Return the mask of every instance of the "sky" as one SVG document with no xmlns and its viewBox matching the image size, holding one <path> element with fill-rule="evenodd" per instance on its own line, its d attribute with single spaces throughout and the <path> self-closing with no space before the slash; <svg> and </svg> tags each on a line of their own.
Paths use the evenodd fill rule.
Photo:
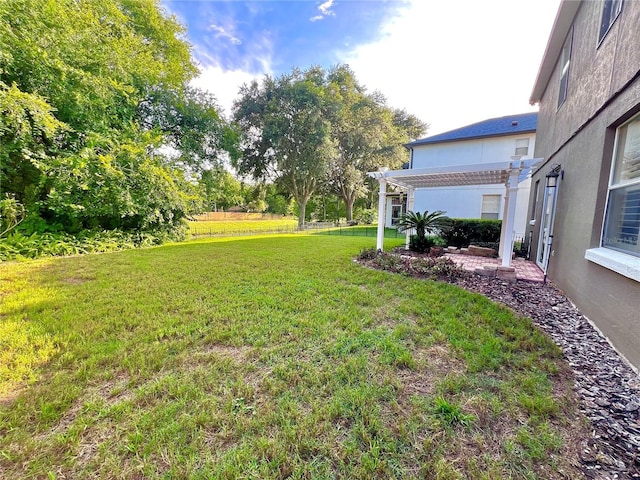
<svg viewBox="0 0 640 480">
<path fill-rule="evenodd" d="M 425 136 L 437 134 L 490 118 L 538 110 L 529 104 L 529 98 L 556 14 L 560 0 L 281 0 L 162 0 L 162 6 L 187 27 L 187 37 L 201 72 L 192 84 L 213 93 L 227 116 L 242 84 L 265 75 L 277 75 L 289 72 L 295 67 L 303 69 L 317 65 L 327 68 L 337 64 L 348 64 L 368 91 L 380 91 L 387 99 L 389 106 L 404 109 L 431 126 Z"/>
</svg>

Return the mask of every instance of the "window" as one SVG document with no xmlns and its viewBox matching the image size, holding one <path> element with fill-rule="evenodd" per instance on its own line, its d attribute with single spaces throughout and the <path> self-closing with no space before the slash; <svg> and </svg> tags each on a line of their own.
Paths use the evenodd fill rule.
<svg viewBox="0 0 640 480">
<path fill-rule="evenodd" d="M 529 138 L 525 138 L 523 139 L 516 139 L 515 142 L 515 155 L 523 156 L 527 156 L 528 155 L 529 147 Z"/>
<path fill-rule="evenodd" d="M 558 109 L 563 104 L 567 97 L 568 87 L 569 68 L 571 56 L 572 44 L 573 29 L 571 29 L 564 43 L 560 59 L 561 59 L 561 76 L 559 93 L 558 100 Z"/>
<path fill-rule="evenodd" d="M 540 185 L 540 181 L 538 179 L 535 184 L 534 191 L 534 200 L 532 208 L 532 211 L 530 219 L 531 220 L 535 221 L 537 214 L 539 198 Z"/>
<path fill-rule="evenodd" d="M 482 195 L 482 204 L 481 219 L 498 219 L 499 217 L 501 199 L 501 195 Z"/>
<path fill-rule="evenodd" d="M 602 246 L 640 257 L 640 115 L 638 115 L 629 122 L 619 128 L 616 134 L 613 163 L 602 242 Z"/>
<path fill-rule="evenodd" d="M 601 22 L 598 42 L 600 43 L 606 35 L 620 13 L 622 9 L 623 0 L 604 0 L 603 4 L 602 17 Z"/>
<path fill-rule="evenodd" d="M 405 203 L 403 198 L 396 197 L 392 197 L 391 208 L 391 225 L 397 225 L 400 218 L 404 212 Z"/>
</svg>

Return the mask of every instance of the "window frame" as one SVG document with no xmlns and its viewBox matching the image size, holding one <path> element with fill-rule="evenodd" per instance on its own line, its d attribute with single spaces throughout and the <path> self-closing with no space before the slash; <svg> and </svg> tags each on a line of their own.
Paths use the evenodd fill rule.
<svg viewBox="0 0 640 480">
<path fill-rule="evenodd" d="M 531 144 L 530 139 L 529 137 L 525 137 L 521 138 L 515 139 L 515 145 L 514 154 L 516 155 L 520 155 L 524 157 L 528 156 L 529 154 L 530 142 Z M 518 142 L 525 142 L 526 140 L 526 144 L 527 145 L 518 147 Z M 522 148 L 526 148 L 526 152 L 522 154 L 517 151 L 520 149 L 524 149 Z"/>
<path fill-rule="evenodd" d="M 481 206 L 480 219 L 487 219 L 496 220 L 500 219 L 500 215 L 502 204 L 502 194 L 482 194 L 481 201 Z M 485 197 L 498 197 L 497 208 L 497 212 L 485 212 L 484 208 L 485 204 Z M 483 215 L 496 215 L 496 218 L 490 217 L 486 217 Z"/>
<path fill-rule="evenodd" d="M 607 36 L 622 11 L 624 0 L 603 0 L 600 18 L 597 47 L 599 47 Z M 605 13 L 609 16 L 608 21 L 608 25 L 604 28 Z"/>
<path fill-rule="evenodd" d="M 627 250 L 604 244 L 607 227 L 607 220 L 614 215 L 610 215 L 609 208 L 612 202 L 612 192 L 621 191 L 630 187 L 636 187 L 640 188 L 640 176 L 632 179 L 622 179 L 616 180 L 616 175 L 621 165 L 622 155 L 619 155 L 619 149 L 625 146 L 620 144 L 621 131 L 633 123 L 640 123 L 640 113 L 637 113 L 628 120 L 616 128 L 615 138 L 613 150 L 611 154 L 611 163 L 609 179 L 607 190 L 607 197 L 605 205 L 601 237 L 600 242 L 600 247 L 612 250 L 627 255 L 634 257 L 640 257 L 640 248 L 637 253 Z M 636 246 L 640 246 L 640 231 L 636 242 Z M 626 139 L 627 129 L 625 133 L 625 145 Z"/>
<path fill-rule="evenodd" d="M 560 55 L 560 80 L 558 96 L 557 110 L 559 110 L 566 101 L 568 94 L 570 69 L 573 45 L 573 38 L 574 28 L 572 26 L 563 44 Z M 565 55 L 565 50 L 568 45 L 568 53 L 566 61 L 563 62 Z M 564 82 L 564 88 L 562 87 Z"/>
</svg>

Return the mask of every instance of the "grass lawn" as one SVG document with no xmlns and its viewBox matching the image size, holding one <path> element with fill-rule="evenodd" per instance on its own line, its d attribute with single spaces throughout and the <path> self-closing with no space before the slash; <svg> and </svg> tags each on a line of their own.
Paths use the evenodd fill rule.
<svg viewBox="0 0 640 480">
<path fill-rule="evenodd" d="M 276 232 L 281 231 L 290 232 L 296 229 L 298 223 L 296 219 L 288 218 L 281 219 L 257 220 L 232 220 L 210 221 L 189 221 L 189 231 L 191 235 L 198 236 L 214 236 L 253 233 Z"/>
<path fill-rule="evenodd" d="M 527 321 L 482 297 L 451 286 L 363 268 L 351 260 L 362 248 L 374 246 L 373 238 L 317 235 L 283 235 L 200 241 L 108 254 L 0 264 L 0 478 L 210 478 L 311 479 L 431 478 L 435 479 L 576 478 L 574 440 L 581 425 L 562 353 Z"/>
</svg>

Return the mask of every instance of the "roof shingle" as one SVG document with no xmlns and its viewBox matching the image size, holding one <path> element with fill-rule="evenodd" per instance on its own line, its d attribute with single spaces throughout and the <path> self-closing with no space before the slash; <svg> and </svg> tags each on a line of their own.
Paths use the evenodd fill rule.
<svg viewBox="0 0 640 480">
<path fill-rule="evenodd" d="M 421 145 L 473 139 L 496 136 L 535 132 L 537 124 L 538 112 L 532 112 L 489 119 L 453 130 L 405 144 L 407 148 Z"/>
</svg>

